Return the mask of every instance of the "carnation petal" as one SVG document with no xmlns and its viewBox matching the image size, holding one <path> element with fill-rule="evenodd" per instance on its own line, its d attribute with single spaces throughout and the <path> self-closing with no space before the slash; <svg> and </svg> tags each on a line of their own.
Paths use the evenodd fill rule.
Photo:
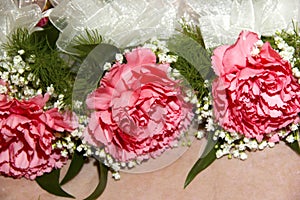
<svg viewBox="0 0 300 200">
<path fill-rule="evenodd" d="M 156 62 L 156 56 L 152 51 L 151 49 L 143 48 L 136 48 L 130 52 L 125 54 L 126 59 L 128 64 L 128 66 L 132 66 L 133 67 L 138 65 L 147 64 L 155 64 Z"/>
<path fill-rule="evenodd" d="M 213 51 L 213 55 L 211 59 L 212 59 L 212 66 L 214 71 L 217 76 L 221 76 L 224 75 L 224 67 L 222 62 L 225 51 L 228 49 L 229 45 L 223 45 L 225 46 L 221 46 L 217 48 Z"/>
<path fill-rule="evenodd" d="M 259 39 L 257 34 L 253 32 L 247 31 L 242 31 L 240 34 L 238 39 L 235 44 L 229 47 L 224 54 L 223 60 L 222 61 L 224 68 L 224 72 L 226 73 L 230 73 L 235 72 L 239 69 L 245 68 L 247 60 L 247 57 L 251 55 L 251 52 L 255 42 L 257 42 Z"/>
</svg>

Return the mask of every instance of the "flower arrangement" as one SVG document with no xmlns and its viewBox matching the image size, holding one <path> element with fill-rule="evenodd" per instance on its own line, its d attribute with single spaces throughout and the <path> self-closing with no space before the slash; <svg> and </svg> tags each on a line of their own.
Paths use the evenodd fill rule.
<svg viewBox="0 0 300 200">
<path fill-rule="evenodd" d="M 247 151 L 255 151 L 274 146 L 283 141 L 299 155 L 300 69 L 300 31 L 295 21 L 293 29 L 279 31 L 270 36 L 260 36 L 255 32 L 242 30 L 234 43 L 206 49 L 200 26 L 190 21 L 187 16 L 180 19 L 180 32 L 170 36 L 171 31 L 162 39 L 152 38 L 124 48 L 121 41 L 117 47 L 116 37 L 100 34 L 97 29 L 85 28 L 83 32 L 74 36 L 66 47 L 60 32 L 61 21 L 53 25 L 47 14 L 39 17 L 27 29 L 17 28 L 7 34 L 7 40 L 1 45 L 0 70 L 0 174 L 4 176 L 34 180 L 44 189 L 50 193 L 65 197 L 74 197 L 62 189 L 63 185 L 75 177 L 88 159 L 94 159 L 99 169 L 99 183 L 95 190 L 86 200 L 95 199 L 100 196 L 106 187 L 108 171 L 112 171 L 113 178 L 117 180 L 121 178 L 119 171 L 128 170 L 152 159 L 157 159 L 165 152 L 181 146 L 191 146 L 191 135 L 199 139 L 206 138 L 207 144 L 204 151 L 187 176 L 184 186 L 187 187 L 195 177 L 217 159 L 226 156 L 243 160 L 247 159 Z M 69 159 L 71 164 L 64 178 L 60 181 L 60 170 Z M 68 8 L 74 1 L 61 3 Z M 139 33 L 143 35 L 152 34 L 151 30 Z M 104 5 L 105 10 L 111 8 Z"/>
</svg>

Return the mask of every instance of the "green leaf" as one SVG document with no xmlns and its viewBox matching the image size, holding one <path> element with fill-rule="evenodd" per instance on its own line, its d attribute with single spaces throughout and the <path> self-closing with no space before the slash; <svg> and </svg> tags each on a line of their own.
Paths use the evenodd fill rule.
<svg viewBox="0 0 300 200">
<path fill-rule="evenodd" d="M 193 66 L 201 75 L 203 79 L 213 80 L 215 76 L 211 66 L 211 56 L 207 49 L 206 49 L 201 45 L 193 39 L 185 35 L 175 35 L 175 36 L 169 39 L 168 42 L 168 49 L 172 52 L 182 57 L 183 58 Z"/>
<path fill-rule="evenodd" d="M 35 36 L 41 41 L 45 39 L 48 45 L 51 49 L 56 49 L 56 42 L 59 36 L 59 29 L 58 31 L 50 21 L 44 28 L 43 26 L 43 30 L 40 31 L 36 31 L 31 34 Z"/>
<path fill-rule="evenodd" d="M 299 155 L 300 155 L 300 150 L 299 143 L 297 140 L 292 143 L 286 142 L 287 146 L 288 146 Z"/>
<path fill-rule="evenodd" d="M 104 75 L 105 71 L 103 67 L 106 62 L 111 63 L 115 60 L 115 55 L 121 51 L 118 48 L 112 45 L 101 43 L 94 48 L 89 54 L 81 65 L 79 69 L 73 86 L 73 90 L 72 97 L 73 101 L 78 101 L 85 102 L 87 94 L 94 90 L 94 89 L 98 87 L 99 82 L 102 76 Z"/>
<path fill-rule="evenodd" d="M 98 161 L 97 162 L 98 166 L 99 182 L 96 188 L 92 194 L 84 200 L 94 200 L 98 198 L 104 191 L 106 187 L 107 183 L 108 169 L 104 164 Z"/>
<path fill-rule="evenodd" d="M 186 188 L 199 173 L 205 169 L 216 160 L 216 153 L 217 149 L 214 147 L 220 143 L 218 142 L 217 142 L 212 139 L 213 135 L 213 133 L 209 133 L 209 136 L 207 144 L 201 156 L 198 160 L 194 165 L 188 174 L 188 175 L 185 181 L 184 188 Z"/>
<path fill-rule="evenodd" d="M 40 186 L 41 187 L 48 192 L 57 196 L 65 197 L 74 198 L 73 196 L 64 191 L 61 187 L 59 183 L 60 169 L 56 169 L 49 173 L 43 175 L 35 179 L 36 181 Z"/>
<path fill-rule="evenodd" d="M 81 170 L 84 163 L 84 156 L 80 153 L 76 151 L 74 151 L 73 157 L 70 165 L 66 174 L 60 184 L 61 185 L 65 184 L 66 183 L 75 177 L 80 171 Z"/>
</svg>

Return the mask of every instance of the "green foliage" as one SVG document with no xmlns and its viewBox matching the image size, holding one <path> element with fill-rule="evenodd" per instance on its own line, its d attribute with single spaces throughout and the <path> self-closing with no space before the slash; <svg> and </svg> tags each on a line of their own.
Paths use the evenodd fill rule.
<svg viewBox="0 0 300 200">
<path fill-rule="evenodd" d="M 197 94 L 197 96 L 200 100 L 203 97 L 208 95 L 208 90 L 205 86 L 204 80 L 198 70 L 190 64 L 187 60 L 180 56 L 179 56 L 177 60 L 177 62 L 171 64 L 171 67 L 177 69 L 180 73 L 186 79 L 187 83 L 188 84 L 194 89 Z"/>
<path fill-rule="evenodd" d="M 36 178 L 35 180 L 40 186 L 41 187 L 48 192 L 57 196 L 65 197 L 74 198 L 73 196 L 64 191 L 61 187 L 59 183 L 60 170 L 59 169 L 55 169 L 49 173 L 47 173 L 42 176 Z"/>
<path fill-rule="evenodd" d="M 168 41 L 168 47 L 173 54 L 178 55 L 178 59 L 177 62 L 171 64 L 171 67 L 177 69 L 180 73 L 197 93 L 198 99 L 202 99 L 202 97 L 207 96 L 209 91 L 207 87 L 205 87 L 204 80 L 211 80 L 214 78 L 212 68 L 211 70 L 210 54 L 204 47 L 195 40 L 184 34 L 179 35 L 175 36 Z"/>
<path fill-rule="evenodd" d="M 188 175 L 185 181 L 184 188 L 186 188 L 192 181 L 197 175 L 209 166 L 218 158 L 216 158 L 216 154 L 217 148 L 216 150 L 215 146 L 219 145 L 219 142 L 213 140 L 213 133 L 209 133 L 208 136 L 208 141 L 203 153 L 196 163 L 194 165 L 188 174 Z"/>
<path fill-rule="evenodd" d="M 300 155 L 300 150 L 299 143 L 297 140 L 292 143 L 286 142 L 285 142 L 287 146 L 288 146 L 295 152 L 299 155 Z"/>
<path fill-rule="evenodd" d="M 71 104 L 71 96 L 73 81 L 73 77 L 70 71 L 69 63 L 68 63 L 62 58 L 60 53 L 57 50 L 53 49 L 53 41 L 49 41 L 46 32 L 43 33 L 39 32 L 35 32 L 31 34 L 25 29 L 17 29 L 10 37 L 4 47 L 9 56 L 13 57 L 17 55 L 19 50 L 24 50 L 25 52 L 22 57 L 30 66 L 30 72 L 40 79 L 40 85 L 31 85 L 36 89 L 41 88 L 44 94 L 52 83 L 56 94 L 64 94 L 64 102 L 67 106 Z M 47 29 L 52 31 L 52 29 Z M 44 34 L 44 37 L 41 36 Z"/>
<path fill-rule="evenodd" d="M 98 169 L 99 182 L 97 186 L 92 194 L 86 198 L 84 199 L 87 200 L 94 200 L 98 198 L 103 193 L 105 189 L 107 184 L 108 168 L 104 164 L 99 161 L 97 161 Z"/>
<path fill-rule="evenodd" d="M 98 45 L 102 42 L 102 37 L 98 32 L 97 30 L 90 30 L 86 29 L 85 32 L 75 37 L 71 43 L 71 51 L 78 57 L 82 59 L 82 58 L 86 58 L 89 53 Z"/>
<path fill-rule="evenodd" d="M 205 48 L 205 45 L 201 31 L 199 26 L 192 23 L 188 23 L 183 17 L 181 24 L 180 22 L 181 28 L 180 32 L 189 37 L 193 39 L 198 43 L 204 48 Z"/>
<path fill-rule="evenodd" d="M 61 180 L 60 185 L 63 185 L 71 180 L 79 173 L 83 166 L 85 160 L 83 155 L 75 150 L 73 154 L 72 160 L 68 170 L 62 181 Z"/>
</svg>

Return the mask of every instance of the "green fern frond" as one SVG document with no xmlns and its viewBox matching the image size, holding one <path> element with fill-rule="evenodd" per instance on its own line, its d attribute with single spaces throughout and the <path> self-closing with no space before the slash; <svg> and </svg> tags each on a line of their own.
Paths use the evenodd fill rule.
<svg viewBox="0 0 300 200">
<path fill-rule="evenodd" d="M 74 79 L 70 69 L 69 64 L 61 56 L 60 52 L 52 48 L 49 44 L 47 37 L 43 37 L 35 33 L 30 34 L 28 30 L 24 29 L 17 29 L 8 39 L 7 43 L 3 45 L 4 49 L 8 54 L 11 58 L 17 55 L 19 50 L 24 50 L 25 54 L 21 55 L 23 60 L 27 62 L 30 67 L 30 72 L 34 74 L 34 76 L 40 79 L 40 83 L 37 85 L 32 85 L 30 86 L 36 89 L 42 89 L 43 93 L 47 93 L 47 87 L 49 87 L 52 83 L 56 94 L 64 94 L 64 101 L 65 105 L 71 105 L 71 99 L 72 87 Z M 34 61 L 28 61 L 33 59 L 31 58 L 34 57 Z"/>
<path fill-rule="evenodd" d="M 76 51 L 74 53 L 80 58 L 85 58 L 88 54 L 90 52 L 98 45 L 101 43 L 102 43 L 102 37 L 97 30 L 90 30 L 86 29 L 85 32 L 75 37 L 71 43 L 71 45 L 72 51 Z"/>
</svg>

